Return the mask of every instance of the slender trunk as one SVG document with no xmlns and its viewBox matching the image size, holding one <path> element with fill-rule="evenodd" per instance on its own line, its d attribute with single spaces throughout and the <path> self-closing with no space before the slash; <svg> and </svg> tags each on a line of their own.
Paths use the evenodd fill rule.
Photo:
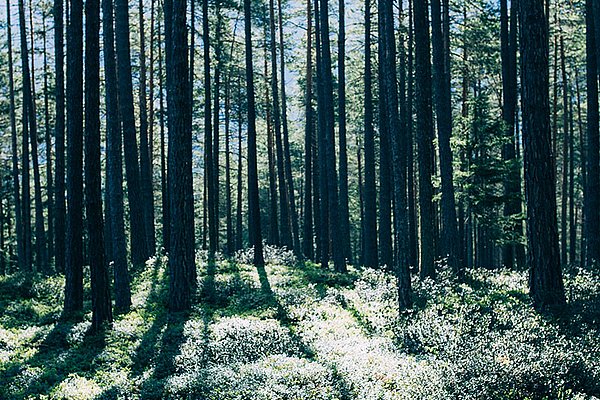
<svg viewBox="0 0 600 400">
<path fill-rule="evenodd" d="M 327 183 L 328 196 L 329 232 L 331 240 L 332 256 L 334 263 L 334 269 L 338 272 L 346 272 L 346 266 L 342 238 L 339 221 L 339 208 L 338 185 L 335 149 L 334 115 L 333 98 L 333 87 L 332 66 L 330 44 L 329 13 L 327 0 L 320 0 L 319 14 L 320 24 L 320 28 L 319 32 L 321 39 L 321 73 L 318 80 L 323 82 L 322 97 L 322 107 L 318 112 L 324 114 L 324 130 L 323 134 L 326 154 L 326 178 L 323 176 Z"/>
<path fill-rule="evenodd" d="M 265 85 L 265 99 L 266 117 L 267 139 L 267 148 L 269 179 L 269 228 L 268 239 L 270 243 L 276 246 L 280 245 L 279 227 L 278 218 L 277 187 L 277 180 L 274 150 L 274 136 L 272 118 L 271 112 L 272 108 L 269 89 L 268 52 L 267 27 L 265 23 L 264 69 Z"/>
<path fill-rule="evenodd" d="M 338 41 L 338 103 L 339 167 L 339 201 L 340 229 L 343 254 L 346 259 L 351 263 L 350 228 L 350 224 L 348 202 L 348 162 L 346 130 L 346 89 L 345 56 L 346 58 L 345 43 L 346 39 L 345 32 L 345 0 L 339 0 Z"/>
<path fill-rule="evenodd" d="M 561 235 L 560 239 L 561 249 L 561 263 L 565 267 L 569 261 L 567 249 L 567 237 L 568 217 L 567 213 L 569 200 L 568 193 L 569 147 L 570 134 L 569 129 L 569 98 L 567 76 L 565 60 L 564 39 L 561 32 L 559 40 L 560 50 L 560 62 L 562 86 L 563 114 L 563 146 L 562 150 L 563 156 L 562 164 L 561 211 Z"/>
<path fill-rule="evenodd" d="M 139 14 L 140 67 L 139 78 L 139 94 L 140 142 L 140 181 L 144 221 L 148 256 L 154 255 L 156 246 L 155 241 L 154 212 L 151 163 L 149 150 L 148 123 L 148 109 L 146 85 L 147 78 L 146 61 L 146 41 L 144 11 L 143 0 L 139 0 L 138 6 Z"/>
<path fill-rule="evenodd" d="M 22 207 L 20 190 L 18 156 L 18 145 L 16 124 L 15 107 L 14 73 L 12 43 L 12 30 L 10 6 L 10 0 L 6 0 L 7 24 L 7 36 L 9 79 L 9 107 L 11 138 L 11 156 L 13 189 L 13 195 L 16 232 L 17 258 L 18 265 L 21 270 L 26 270 L 27 268 L 24 250 L 24 232 L 21 208 Z"/>
<path fill-rule="evenodd" d="M 409 24 L 408 29 L 407 80 L 407 99 L 406 103 L 407 113 L 407 140 L 406 144 L 407 148 L 407 192 L 408 200 L 409 252 L 409 263 L 413 268 L 417 268 L 418 238 L 417 215 L 415 196 L 415 191 L 414 154 L 414 111 L 413 107 L 414 93 L 414 68 L 413 57 L 414 53 L 413 22 L 413 0 L 408 0 L 408 21 Z"/>
<path fill-rule="evenodd" d="M 159 60 L 159 102 L 160 124 L 160 171 L 161 189 L 162 233 L 163 247 L 166 252 L 169 252 L 170 238 L 170 228 L 169 195 L 167 185 L 166 147 L 165 138 L 165 117 L 164 96 L 163 63 L 163 57 L 162 46 L 159 42 L 158 56 Z M 159 15 L 158 22 L 158 30 L 160 36 L 161 28 L 161 19 Z"/>
<path fill-rule="evenodd" d="M 378 0 L 380 63 L 380 103 L 385 101 L 385 106 L 379 108 L 385 108 L 387 117 L 386 128 L 390 138 L 392 162 L 394 206 L 394 231 L 395 253 L 393 260 L 393 270 L 397 280 L 398 305 L 400 310 L 408 309 L 411 305 L 411 290 L 410 273 L 408 261 L 408 247 L 405 239 L 408 232 L 406 186 L 406 131 L 401 127 L 398 109 L 398 95 L 393 5 L 390 1 Z"/>
<path fill-rule="evenodd" d="M 243 187 L 242 172 L 243 174 L 242 155 L 242 107 L 238 107 L 237 123 L 238 127 L 237 143 L 238 147 L 237 162 L 237 188 L 236 193 L 237 197 L 236 202 L 236 215 L 235 246 L 236 250 L 240 250 L 243 245 L 243 228 L 242 211 Z M 242 100 L 241 87 L 241 83 L 238 82 L 239 89 L 238 100 L 240 103 Z"/>
<path fill-rule="evenodd" d="M 251 35 L 252 30 L 251 25 L 252 18 L 251 13 L 251 0 L 244 0 L 245 43 L 246 90 L 248 115 L 248 193 L 249 227 L 251 240 L 250 244 L 254 249 L 254 266 L 259 267 L 264 266 L 259 197 L 257 169 L 256 126 L 255 122 L 256 118 L 255 99 L 253 76 L 252 38 Z"/>
<path fill-rule="evenodd" d="M 305 257 L 311 260 L 314 260 L 313 231 L 313 207 L 312 200 L 313 192 L 312 188 L 313 180 L 313 157 L 312 153 L 313 147 L 314 125 L 313 90 L 312 39 L 312 13 L 311 0 L 306 0 L 306 8 L 307 26 L 306 75 L 305 112 L 305 145 L 304 196 L 303 229 L 303 252 Z"/>
<path fill-rule="evenodd" d="M 278 85 L 276 40 L 275 25 L 274 0 L 269 0 L 270 41 L 271 60 L 271 91 L 273 98 L 273 117 L 275 132 L 276 155 L 278 180 L 280 218 L 281 244 L 289 248 L 293 248 L 292 231 L 292 225 L 290 215 L 290 208 L 288 187 L 286 181 L 284 152 L 282 136 L 281 115 L 281 109 L 279 99 L 279 90 Z"/>
<path fill-rule="evenodd" d="M 133 264 L 137 265 L 145 262 L 149 255 L 145 220 L 144 203 L 147 199 L 143 196 L 140 171 L 138 160 L 138 149 L 136 137 L 135 115 L 134 108 L 130 51 L 128 0 L 115 0 L 115 38 L 117 62 L 117 73 L 119 98 L 118 102 L 122 121 L 123 139 L 128 194 L 131 249 L 131 256 Z"/>
<path fill-rule="evenodd" d="M 65 277 L 66 277 L 64 308 L 64 313 L 68 314 L 81 311 L 83 307 L 83 223 L 82 219 L 83 207 L 83 182 L 82 178 L 83 158 L 83 43 L 83 0 L 71 0 L 69 22 L 67 29 L 67 103 L 67 202 L 69 206 L 67 216 Z"/>
<path fill-rule="evenodd" d="M 213 186 L 208 189 L 213 191 L 214 201 L 214 232 L 213 232 L 215 244 L 215 251 L 219 251 L 220 215 L 220 99 L 221 85 L 220 80 L 223 67 L 222 56 L 223 58 L 222 43 L 222 17 L 218 1 L 216 5 L 217 23 L 215 39 L 216 40 L 215 51 L 216 65 L 214 75 L 214 106 L 213 111 L 214 115 L 213 130 Z"/>
<path fill-rule="evenodd" d="M 88 245 L 90 260 L 90 270 L 92 309 L 92 330 L 99 331 L 104 323 L 112 321 L 112 310 L 110 290 L 110 283 L 108 275 L 108 266 L 105 256 L 105 246 L 104 241 L 101 188 L 100 113 L 100 70 L 99 66 L 100 58 L 100 4 L 98 0 L 87 0 L 85 6 L 85 17 L 86 23 L 85 36 L 86 40 L 85 51 L 85 196 L 86 216 L 88 227 Z"/>
<path fill-rule="evenodd" d="M 48 76 L 49 74 L 47 58 L 47 32 L 45 14 L 43 16 L 43 69 L 44 73 L 43 80 L 44 106 L 44 118 L 46 157 L 46 191 L 47 233 L 47 258 L 48 266 L 50 269 L 50 264 L 54 257 L 54 195 L 52 161 L 52 145 L 50 121 Z"/>
<path fill-rule="evenodd" d="M 65 272 L 65 249 L 66 223 L 65 219 L 66 211 L 65 186 L 65 108 L 64 77 L 64 51 L 63 46 L 64 42 L 63 13 L 63 0 L 54 0 L 53 10 L 54 18 L 54 45 L 55 67 L 55 157 L 55 201 L 54 205 L 55 225 L 55 247 L 54 251 L 55 259 L 55 268 L 57 272 Z"/>
<path fill-rule="evenodd" d="M 234 242 L 234 237 L 232 215 L 231 177 L 230 148 L 230 109 L 231 105 L 230 100 L 230 73 L 228 73 L 225 86 L 225 149 L 226 187 L 226 227 L 227 245 L 226 247 L 228 255 L 232 255 L 235 247 Z"/>
<path fill-rule="evenodd" d="M 416 96 L 416 114 L 418 141 L 419 189 L 420 222 L 420 271 L 421 277 L 435 276 L 434 259 L 434 218 L 432 172 L 433 144 L 432 96 L 431 73 L 429 27 L 427 4 L 426 0 L 415 0 L 414 7 L 415 53 L 416 86 L 415 90 Z"/>
<path fill-rule="evenodd" d="M 107 247 L 111 247 L 111 251 L 113 266 L 115 298 L 115 312 L 120 313 L 127 312 L 131 305 L 131 292 L 128 268 L 126 238 L 124 218 L 122 139 L 121 123 L 119 109 L 117 70 L 116 62 L 113 11 L 113 0 L 102 0 L 103 34 L 103 53 L 105 84 L 106 120 L 107 185 L 109 212 L 107 224 L 110 224 L 111 236 Z"/>
<path fill-rule="evenodd" d="M 298 217 L 296 209 L 296 203 L 293 177 L 292 172 L 289 138 L 289 133 L 287 115 L 287 100 L 286 91 L 285 68 L 284 38 L 283 31 L 283 24 L 282 1 L 278 0 L 278 12 L 280 59 L 281 89 L 281 113 L 282 125 L 285 172 L 289 203 L 289 212 L 291 219 L 291 225 L 293 241 L 293 248 L 296 255 L 301 255 Z"/>
<path fill-rule="evenodd" d="M 210 42 L 208 12 L 208 0 L 203 0 L 202 10 L 203 26 L 204 62 L 204 85 L 205 89 L 204 102 L 204 127 L 205 131 L 204 140 L 205 173 L 206 177 L 207 204 L 208 212 L 209 250 L 212 256 L 218 249 L 218 231 L 215 210 L 216 210 L 215 181 L 216 172 L 213 170 L 216 164 L 213 158 L 215 153 L 213 147 L 213 136 L 211 102 L 212 101 L 211 92 L 210 59 Z"/>
<path fill-rule="evenodd" d="M 435 87 L 435 101 L 437 128 L 439 148 L 439 157 L 442 191 L 441 205 L 442 217 L 442 230 L 441 234 L 442 240 L 443 254 L 448 256 L 448 263 L 458 276 L 463 275 L 463 269 L 459 254 L 458 232 L 456 218 L 456 209 L 453 178 L 453 157 L 450 142 L 452 134 L 452 107 L 451 102 L 450 71 L 446 61 L 448 56 L 445 41 L 445 37 L 449 29 L 449 22 L 446 17 L 442 19 L 442 6 L 440 0 L 431 0 L 433 60 L 433 75 Z M 448 0 L 443 0 L 445 4 Z"/>
</svg>

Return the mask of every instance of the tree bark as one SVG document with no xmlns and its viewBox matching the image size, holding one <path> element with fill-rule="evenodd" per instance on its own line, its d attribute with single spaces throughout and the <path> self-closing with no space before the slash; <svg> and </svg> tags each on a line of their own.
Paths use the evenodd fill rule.
<svg viewBox="0 0 600 400">
<path fill-rule="evenodd" d="M 545 23 L 543 0 L 521 0 L 519 11 L 522 70 L 522 109 L 527 211 L 527 232 L 529 247 L 529 280 L 530 294 L 537 309 L 558 306 L 565 303 L 564 289 L 560 264 L 556 211 L 555 183 L 555 174 L 552 153 L 549 114 L 548 73 L 548 29 Z"/>
</svg>

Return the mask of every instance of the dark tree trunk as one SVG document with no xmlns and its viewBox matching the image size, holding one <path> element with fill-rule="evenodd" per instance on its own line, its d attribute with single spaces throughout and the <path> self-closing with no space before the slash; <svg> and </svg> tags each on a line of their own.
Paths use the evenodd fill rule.
<svg viewBox="0 0 600 400">
<path fill-rule="evenodd" d="M 29 129 L 31 148 L 31 155 L 34 178 L 35 224 L 35 262 L 37 269 L 45 274 L 49 273 L 49 267 L 47 261 L 47 253 L 44 214 L 44 207 L 42 199 L 40 170 L 38 152 L 38 138 L 36 97 L 35 64 L 35 47 L 33 17 L 33 9 L 31 0 L 29 2 L 29 13 L 31 48 L 31 77 L 28 77 L 29 81 L 29 110 L 28 115 Z M 27 47 L 27 42 L 24 38 L 25 48 Z"/>
<path fill-rule="evenodd" d="M 128 0 L 115 0 L 115 29 L 119 107 L 122 125 L 128 195 L 131 245 L 131 257 L 134 265 L 143 264 L 149 256 L 147 241 L 144 207 L 145 198 L 142 193 L 141 177 L 138 159 L 138 149 L 136 137 L 135 115 L 134 108 L 130 52 L 129 21 Z"/>
<path fill-rule="evenodd" d="M 82 219 L 83 207 L 83 182 L 82 178 L 83 158 L 83 44 L 83 2 L 79 0 L 71 0 L 69 22 L 67 29 L 67 103 L 67 201 L 69 206 L 67 215 L 66 250 L 65 277 L 66 276 L 64 311 L 66 315 L 83 310 L 83 304 L 83 223 Z"/>
<path fill-rule="evenodd" d="M 393 271 L 397 278 L 398 304 L 401 311 L 411 306 L 411 290 L 410 273 L 408 261 L 408 248 L 406 238 L 408 232 L 406 186 L 406 131 L 401 128 L 398 110 L 398 95 L 393 6 L 391 2 L 384 0 L 378 0 L 379 31 L 380 77 L 380 108 L 386 110 L 386 129 L 390 139 L 393 173 L 394 215 L 394 231 L 395 253 L 393 260 Z"/>
<path fill-rule="evenodd" d="M 307 31 L 306 70 L 305 119 L 305 143 L 304 198 L 303 229 L 303 252 L 305 257 L 314 261 L 313 230 L 313 206 L 312 202 L 313 190 L 313 156 L 312 152 L 313 148 L 314 126 L 313 89 L 312 36 L 312 13 L 311 0 L 306 0 Z"/>
<path fill-rule="evenodd" d="M 106 118 L 107 185 L 109 212 L 107 222 L 110 226 L 111 235 L 107 247 L 111 247 L 111 252 L 113 265 L 115 300 L 115 311 L 119 313 L 127 312 L 131 305 L 131 293 L 127 259 L 126 235 L 125 231 L 124 220 L 122 140 L 121 122 L 119 114 L 117 70 L 114 44 L 113 5 L 113 0 L 102 0 L 103 34 L 103 53 L 105 82 Z"/>
<path fill-rule="evenodd" d="M 301 255 L 300 247 L 299 230 L 298 215 L 296 209 L 296 203 L 293 177 L 292 172 L 287 113 L 287 103 L 285 73 L 285 64 L 284 41 L 283 28 L 282 1 L 278 0 L 278 11 L 280 59 L 281 89 L 281 112 L 284 154 L 285 173 L 287 186 L 289 205 L 289 211 L 291 222 L 291 226 L 293 242 L 293 249 L 296 255 Z"/>
<path fill-rule="evenodd" d="M 65 107 L 64 84 L 64 51 L 63 46 L 64 42 L 63 13 L 63 0 L 54 0 L 53 12 L 54 14 L 54 45 L 55 67 L 55 161 L 55 201 L 54 205 L 55 209 L 55 268 L 57 272 L 65 272 L 65 248 L 66 226 L 65 218 L 66 212 L 65 187 Z"/>
<path fill-rule="evenodd" d="M 208 0 L 203 0 L 202 10 L 203 26 L 204 62 L 204 127 L 205 131 L 204 140 L 204 146 L 205 168 L 208 216 L 209 246 L 209 250 L 212 256 L 217 251 L 218 245 L 218 231 L 215 210 L 216 210 L 215 181 L 216 172 L 214 170 L 215 163 L 213 159 L 215 153 L 213 147 L 213 136 L 211 102 L 212 101 L 211 92 L 210 59 L 210 42 L 208 12 Z"/>
<path fill-rule="evenodd" d="M 586 260 L 588 265 L 600 262 L 600 157 L 599 152 L 600 146 L 598 105 L 598 61 L 597 46 L 598 36 L 594 34 L 597 28 L 595 25 L 593 0 L 586 0 L 586 71 L 587 93 L 587 133 L 586 174 L 585 203 L 584 207 L 585 221 Z"/>
<path fill-rule="evenodd" d="M 85 17 L 86 23 L 85 36 L 86 40 L 85 53 L 85 205 L 88 228 L 88 248 L 90 260 L 90 269 L 92 308 L 92 330 L 99 331 L 104 323 L 112 321 L 112 310 L 108 269 L 105 254 L 101 192 L 100 127 L 100 43 L 100 5 L 98 0 L 87 0 L 85 4 Z"/>
<path fill-rule="evenodd" d="M 414 268 L 417 268 L 418 238 L 417 215 L 415 198 L 414 149 L 414 119 L 413 101 L 414 97 L 414 83 L 413 46 L 414 42 L 413 37 L 413 17 L 412 0 L 408 0 L 408 5 L 408 43 L 407 66 L 407 99 L 406 103 L 407 113 L 407 144 L 407 186 L 408 208 L 408 221 L 409 231 L 408 235 L 409 247 L 409 265 Z"/>
<path fill-rule="evenodd" d="M 527 233 L 529 246 L 530 294 L 537 309 L 541 309 L 564 304 L 565 300 L 559 253 L 556 209 L 555 184 L 555 173 L 552 154 L 549 115 L 548 72 L 548 28 L 544 20 L 543 0 L 520 0 L 519 16 L 520 26 L 520 48 L 522 64 L 522 105 L 527 214 Z"/>
<path fill-rule="evenodd" d="M 15 107 L 14 72 L 13 64 L 12 41 L 12 31 L 10 5 L 10 0 L 7 0 L 6 4 L 7 20 L 7 36 L 9 79 L 9 107 L 11 138 L 11 155 L 12 171 L 14 208 L 16 231 L 17 257 L 18 265 L 21 270 L 26 270 L 27 266 L 25 262 L 23 228 L 21 206 L 22 208 L 20 189 L 18 158 L 18 145 L 16 124 Z"/>
<path fill-rule="evenodd" d="M 269 184 L 269 224 L 268 243 L 278 246 L 280 245 L 277 192 L 277 180 L 274 150 L 274 136 L 271 109 L 272 111 L 272 104 L 270 99 L 269 84 L 268 57 L 268 50 L 267 25 L 265 24 L 264 68 L 265 86 L 265 99 L 266 117 L 267 139 L 267 148 Z"/>
<path fill-rule="evenodd" d="M 567 229 L 568 225 L 568 204 L 570 201 L 568 195 L 568 189 L 569 149 L 570 132 L 569 131 L 569 98 L 564 46 L 564 40 L 561 31 L 559 40 L 560 52 L 560 62 L 562 86 L 563 114 L 563 146 L 562 151 L 563 155 L 562 160 L 561 205 L 561 233 L 560 237 L 561 251 L 561 265 L 566 266 L 570 260 L 569 260 L 567 247 L 568 237 Z"/>
<path fill-rule="evenodd" d="M 246 90 L 247 98 L 248 120 L 248 199 L 250 244 L 254 249 L 254 263 L 256 267 L 260 267 L 264 266 L 259 197 L 257 169 L 256 126 L 255 122 L 256 118 L 253 64 L 252 49 L 251 23 L 252 19 L 251 12 L 251 0 L 244 0 L 245 43 Z"/>
<path fill-rule="evenodd" d="M 274 0 L 269 0 L 270 41 L 271 60 L 271 91 L 273 98 L 273 117 L 275 132 L 276 155 L 278 180 L 280 218 L 281 244 L 289 248 L 293 248 L 292 231 L 292 226 L 290 214 L 290 207 L 288 187 L 286 182 L 284 153 L 282 136 L 281 117 L 281 108 L 279 100 L 279 90 L 278 85 L 276 39 L 275 27 Z"/>
<path fill-rule="evenodd" d="M 165 112 L 164 103 L 163 56 L 162 47 L 159 43 L 159 61 L 159 102 L 160 124 L 160 169 L 161 191 L 161 206 L 162 216 L 161 214 L 163 249 L 167 252 L 169 251 L 170 239 L 170 228 L 169 197 L 167 185 L 166 149 L 165 136 Z M 161 19 L 159 16 L 158 23 L 158 30 L 160 36 L 161 28 Z"/>
<path fill-rule="evenodd" d="M 47 231 L 47 255 L 48 271 L 50 271 L 51 262 L 54 257 L 54 192 L 53 181 L 52 158 L 52 145 L 50 121 L 49 100 L 49 93 L 48 78 L 49 72 L 47 58 L 47 32 L 45 15 L 43 15 L 43 72 L 44 112 L 44 116 L 46 164 L 46 193 Z"/>
<path fill-rule="evenodd" d="M 453 157 L 450 142 L 452 134 L 452 112 L 450 79 L 450 67 L 447 62 L 449 49 L 445 40 L 449 30 L 449 22 L 446 16 L 442 20 L 442 6 L 440 0 L 431 0 L 433 63 L 434 74 L 436 115 L 439 149 L 439 161 L 440 165 L 442 198 L 441 197 L 443 254 L 448 256 L 448 263 L 459 277 L 464 273 L 459 254 L 458 232 L 456 218 L 456 210 L 453 177 Z M 443 0 L 446 4 L 449 0 Z"/>
<path fill-rule="evenodd" d="M 433 143 L 432 95 L 430 51 L 429 24 L 426 0 L 414 0 L 415 67 L 416 72 L 415 83 L 416 113 L 419 174 L 420 240 L 420 273 L 421 277 L 430 276 L 435 276 L 434 261 L 434 217 L 432 175 Z"/>
<path fill-rule="evenodd" d="M 326 153 L 326 176 L 320 177 L 326 180 L 328 193 L 327 198 L 327 205 L 329 217 L 329 230 L 335 271 L 340 272 L 346 272 L 346 266 L 341 231 L 340 233 L 339 214 L 338 181 L 336 167 L 335 144 L 333 94 L 333 85 L 332 68 L 330 44 L 330 38 L 328 0 L 320 0 L 319 14 L 320 24 L 319 34 L 321 39 L 320 53 L 321 69 L 319 80 L 323 82 L 322 94 L 322 101 L 320 105 L 319 113 L 324 114 L 323 133 L 325 147 L 323 149 Z"/>
<path fill-rule="evenodd" d="M 238 106 L 238 112 L 237 121 L 238 129 L 237 142 L 238 146 L 237 161 L 237 169 L 236 212 L 235 246 L 236 250 L 242 249 L 243 243 L 243 223 L 242 216 L 243 182 L 242 176 L 243 172 L 242 155 L 242 108 Z M 241 104 L 242 99 L 241 88 L 241 82 L 238 82 L 239 88 L 239 93 L 238 100 Z"/>
<path fill-rule="evenodd" d="M 167 87 L 169 123 L 168 180 L 170 207 L 170 233 L 169 272 L 170 276 L 169 297 L 169 310 L 173 312 L 189 310 L 191 303 L 191 296 L 195 286 L 196 275 L 195 266 L 194 218 L 192 178 L 192 122 L 188 62 L 187 57 L 186 0 L 166 0 L 164 4 L 166 33 L 169 38 L 167 45 L 167 77 Z"/>
<path fill-rule="evenodd" d="M 228 255 L 232 255 L 235 249 L 232 213 L 231 179 L 230 144 L 230 109 L 231 105 L 230 98 L 230 80 L 231 73 L 229 72 L 226 80 L 225 97 L 225 153 L 226 161 L 225 159 L 226 177 L 226 232 L 227 242 L 226 251 Z"/>
<path fill-rule="evenodd" d="M 219 251 L 220 233 L 220 114 L 221 72 L 223 68 L 222 34 L 221 34 L 223 22 L 219 3 L 217 1 L 216 6 L 217 22 L 215 40 L 215 52 L 216 64 L 214 74 L 214 105 L 213 112 L 214 116 L 213 129 L 213 186 L 208 188 L 213 191 L 214 201 L 214 231 L 213 233 L 215 242 L 214 247 L 215 251 Z"/>
<path fill-rule="evenodd" d="M 142 201 L 148 256 L 154 255 L 156 246 L 155 241 L 154 212 L 152 178 L 152 172 L 149 148 L 148 127 L 148 108 L 146 86 L 147 77 L 146 64 L 146 37 L 144 27 L 145 25 L 143 0 L 139 0 L 138 6 L 139 14 L 140 55 L 139 90 L 140 144 L 140 181 Z"/>
<path fill-rule="evenodd" d="M 345 59 L 346 56 L 345 45 L 346 38 L 345 33 L 345 0 L 339 0 L 338 39 L 338 107 L 339 163 L 339 202 L 340 228 L 342 248 L 344 257 L 351 262 L 350 229 L 350 224 L 348 202 L 348 162 L 346 130 L 346 94 Z"/>
<path fill-rule="evenodd" d="M 365 204 L 364 249 L 364 262 L 366 267 L 374 267 L 378 266 L 377 236 L 377 207 L 376 200 L 377 192 L 375 178 L 375 142 L 373 124 L 372 74 L 371 59 L 371 0 L 366 0 L 365 5 L 365 54 L 364 77 L 364 127 L 365 176 L 364 199 Z"/>
<path fill-rule="evenodd" d="M 516 133 L 517 87 L 516 43 L 517 31 L 517 1 L 511 2 L 510 18 L 508 14 L 508 8 L 506 0 L 501 0 L 501 45 L 503 94 L 502 113 L 507 141 L 502 150 L 503 159 L 508 165 L 508 175 L 504 187 L 504 194 L 506 198 L 503 211 L 505 217 L 516 218 L 522 211 L 521 206 L 520 167 L 517 161 L 516 146 Z M 516 220 L 509 226 L 511 242 L 504 245 L 502 252 L 503 264 L 507 267 L 522 266 L 524 259 L 524 248 L 519 242 L 522 232 L 522 226 L 520 221 Z"/>
</svg>

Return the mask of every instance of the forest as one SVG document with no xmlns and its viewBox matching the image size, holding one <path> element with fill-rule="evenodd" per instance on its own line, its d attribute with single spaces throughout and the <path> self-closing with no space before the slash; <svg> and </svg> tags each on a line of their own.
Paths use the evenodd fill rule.
<svg viewBox="0 0 600 400">
<path fill-rule="evenodd" d="M 0 9 L 0 399 L 396 400 L 400 399 L 600 399 L 600 0 L 6 0 Z"/>
</svg>

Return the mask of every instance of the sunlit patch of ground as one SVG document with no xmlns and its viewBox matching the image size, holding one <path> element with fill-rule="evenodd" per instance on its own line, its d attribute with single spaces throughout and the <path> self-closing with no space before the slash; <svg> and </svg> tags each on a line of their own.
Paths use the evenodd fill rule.
<svg viewBox="0 0 600 400">
<path fill-rule="evenodd" d="M 311 263 L 296 263 L 291 253 L 267 247 L 267 267 L 259 271 L 250 265 L 251 252 L 242 252 L 233 260 L 219 259 L 209 264 L 202 253 L 198 255 L 198 288 L 192 311 L 186 315 L 169 316 L 166 310 L 167 279 L 165 258 L 154 258 L 133 274 L 131 312 L 117 317 L 109 330 L 93 335 L 89 332 L 91 314 L 87 311 L 79 321 L 59 321 L 62 302 L 62 277 L 36 278 L 29 282 L 17 275 L 0 279 L 0 399 L 235 399 L 325 399 L 543 399 L 600 398 L 600 277 L 590 271 L 579 271 L 567 278 L 568 309 L 560 317 L 539 316 L 530 306 L 526 290 L 526 274 L 509 271 L 470 271 L 464 283 L 455 282 L 445 270 L 437 281 L 414 282 L 414 309 L 399 315 L 396 308 L 394 278 L 386 272 L 351 268 L 346 276 L 327 271 Z"/>
</svg>

